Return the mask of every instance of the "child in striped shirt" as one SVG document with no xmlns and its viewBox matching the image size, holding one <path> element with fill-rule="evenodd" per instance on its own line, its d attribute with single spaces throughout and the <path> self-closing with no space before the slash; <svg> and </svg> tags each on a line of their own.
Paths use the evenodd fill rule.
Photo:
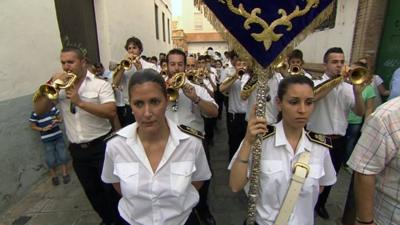
<svg viewBox="0 0 400 225">
<path fill-rule="evenodd" d="M 69 158 L 67 153 L 65 150 L 65 146 L 62 132 L 58 124 L 61 123 L 61 118 L 59 110 L 52 104 L 48 104 L 49 100 L 44 96 L 40 94 L 36 93 L 34 97 L 34 109 L 29 120 L 31 128 L 36 131 L 40 131 L 41 139 L 44 145 L 45 155 L 45 159 L 46 163 L 50 170 L 50 175 L 52 179 L 52 184 L 55 186 L 60 184 L 59 179 L 56 173 L 57 166 L 61 165 L 63 177 L 63 183 L 66 184 L 70 182 L 70 175 L 68 174 L 67 165 Z"/>
</svg>

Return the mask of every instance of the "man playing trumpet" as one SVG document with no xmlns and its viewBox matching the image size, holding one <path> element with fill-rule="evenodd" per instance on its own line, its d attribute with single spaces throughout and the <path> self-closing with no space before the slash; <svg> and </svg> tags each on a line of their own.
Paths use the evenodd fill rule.
<svg viewBox="0 0 400 225">
<path fill-rule="evenodd" d="M 229 74 L 222 82 L 220 86 L 220 91 L 223 92 L 229 91 L 229 99 L 227 119 L 229 142 L 229 159 L 233 159 L 232 158 L 238 148 L 241 141 L 243 139 L 246 132 L 247 123 L 245 117 L 248 105 L 247 99 L 243 100 L 240 95 L 242 89 L 250 77 L 246 69 L 246 64 L 243 60 L 239 59 L 234 59 L 232 63 L 234 67 L 233 74 Z"/>
<path fill-rule="evenodd" d="M 130 37 L 126 42 L 125 47 L 127 54 L 124 60 L 122 60 L 118 68 L 114 71 L 112 85 L 116 92 L 117 100 L 117 111 L 120 122 L 122 127 L 123 127 L 136 121 L 132 113 L 131 109 L 129 105 L 128 92 L 128 83 L 130 78 L 136 71 L 148 68 L 152 69 L 157 70 L 157 65 L 147 62 L 140 57 L 143 51 L 143 45 L 139 38 L 134 37 Z"/>
<path fill-rule="evenodd" d="M 104 158 L 105 146 L 104 138 L 111 133 L 112 129 L 110 122 L 116 115 L 116 110 L 114 94 L 110 84 L 102 79 L 98 78 L 87 69 L 85 57 L 79 48 L 72 47 L 62 48 L 60 59 L 63 70 L 69 73 L 63 72 L 55 74 L 52 78 L 52 82 L 60 80 L 67 84 L 71 73 L 76 75 L 74 83 L 65 89 L 58 90 L 58 101 L 64 119 L 67 137 L 70 143 L 69 148 L 73 161 L 73 167 L 89 201 L 102 220 L 102 224 L 119 224 L 120 219 L 117 208 L 119 196 L 114 190 L 111 185 L 103 183 L 100 177 L 102 170 Z"/>
<path fill-rule="evenodd" d="M 218 114 L 218 107 L 215 101 L 207 92 L 205 88 L 192 83 L 187 78 L 182 88 L 179 87 L 177 99 L 169 103 L 166 113 L 167 118 L 168 118 L 176 123 L 185 125 L 199 131 L 204 134 L 204 122 L 202 115 L 209 117 L 216 117 Z M 167 55 L 168 75 L 168 79 L 173 79 L 174 76 L 185 71 L 187 62 L 185 53 L 178 49 L 171 49 Z M 209 210 L 207 200 L 209 180 L 203 183 L 203 185 L 199 191 L 200 199 L 196 209 L 203 222 L 208 225 L 214 225 L 215 221 Z M 209 160 L 209 150 L 203 141 L 203 144 L 208 162 Z"/>
<path fill-rule="evenodd" d="M 351 84 L 344 82 L 342 71 L 345 59 L 343 49 L 336 47 L 327 50 L 324 56 L 325 73 L 320 80 L 313 80 L 316 87 L 314 90 L 315 94 L 315 109 L 311 116 L 307 126 L 308 130 L 318 133 L 323 134 L 332 140 L 332 147 L 329 152 L 336 172 L 338 172 L 344 159 L 345 151 L 345 135 L 348 124 L 347 117 L 350 111 L 353 111 L 356 115 L 363 116 L 365 111 L 365 105 L 361 93 L 366 84 Z M 326 202 L 332 186 L 324 187 L 323 191 L 319 196 L 315 209 L 318 215 L 325 219 L 329 219 L 329 214 L 325 207 Z"/>
</svg>

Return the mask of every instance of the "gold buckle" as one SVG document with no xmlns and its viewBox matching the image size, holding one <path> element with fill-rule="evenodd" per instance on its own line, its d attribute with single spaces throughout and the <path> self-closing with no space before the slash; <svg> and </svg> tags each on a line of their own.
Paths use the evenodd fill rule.
<svg viewBox="0 0 400 225">
<path fill-rule="evenodd" d="M 308 177 L 309 172 L 310 168 L 309 165 L 301 162 L 296 162 L 293 169 L 293 173 L 295 173 L 297 167 L 300 167 L 305 169 L 306 171 L 306 176 L 304 177 Z"/>
</svg>

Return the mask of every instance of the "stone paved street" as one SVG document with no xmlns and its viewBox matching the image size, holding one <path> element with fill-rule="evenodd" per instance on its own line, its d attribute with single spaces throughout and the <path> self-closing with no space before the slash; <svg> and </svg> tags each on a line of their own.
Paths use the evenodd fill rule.
<svg viewBox="0 0 400 225">
<path fill-rule="evenodd" d="M 98 225 L 100 221 L 98 217 L 91 208 L 75 175 L 73 174 L 71 183 L 66 185 L 62 184 L 56 187 L 51 186 L 51 182 L 48 178 L 44 178 L 21 200 L 12 206 L 4 214 L 0 216 L 0 225 L 11 225 Z M 246 197 L 242 192 L 237 194 L 232 193 L 228 187 L 228 173 L 227 169 L 228 161 L 228 157 L 227 136 L 225 126 L 225 121 L 218 121 L 218 129 L 216 132 L 215 143 L 211 150 L 211 154 L 213 174 L 213 179 L 210 187 L 209 200 L 211 210 L 217 221 L 217 225 L 242 225 L 246 214 Z M 316 225 L 329 225 L 340 224 L 339 217 L 341 216 L 350 176 L 345 170 L 342 170 L 338 179 L 338 183 L 333 189 L 329 198 L 327 207 L 331 215 L 331 220 L 326 220 L 316 217 Z"/>
</svg>

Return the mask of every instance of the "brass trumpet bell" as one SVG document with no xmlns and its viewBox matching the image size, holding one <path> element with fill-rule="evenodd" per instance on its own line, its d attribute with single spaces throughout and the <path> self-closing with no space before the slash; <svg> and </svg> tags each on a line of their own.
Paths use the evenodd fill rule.
<svg viewBox="0 0 400 225">
<path fill-rule="evenodd" d="M 291 65 L 288 70 L 288 73 L 291 75 L 304 75 L 303 69 L 299 66 L 295 65 Z"/>
<path fill-rule="evenodd" d="M 60 79 L 56 79 L 53 83 L 49 84 L 45 84 L 40 86 L 39 89 L 39 93 L 41 93 L 51 100 L 55 100 L 58 99 L 59 91 L 62 89 L 66 89 L 72 86 L 77 78 L 77 75 L 74 74 L 68 71 L 66 80 L 64 81 Z"/>
<path fill-rule="evenodd" d="M 124 70 L 129 70 L 132 66 L 132 64 L 130 60 L 124 59 L 125 60 L 121 60 L 120 64 Z"/>
<path fill-rule="evenodd" d="M 206 78 L 206 74 L 209 71 L 201 69 L 196 69 L 198 70 L 187 70 L 185 74 L 186 77 L 191 83 L 199 85 L 203 85 L 204 84 L 203 80 Z"/>
<path fill-rule="evenodd" d="M 351 68 L 349 72 L 349 80 L 352 84 L 356 84 L 356 85 L 365 83 L 369 83 L 372 79 L 372 74 L 369 73 L 368 69 L 361 67 L 354 67 L 356 68 Z"/>
<path fill-rule="evenodd" d="M 128 70 L 131 69 L 132 65 L 133 64 L 138 62 L 139 58 L 138 56 L 134 55 L 133 58 L 130 58 L 121 60 L 120 65 L 124 70 Z"/>
<path fill-rule="evenodd" d="M 176 101 L 179 97 L 179 89 L 183 87 L 186 81 L 186 78 L 185 73 L 181 72 L 174 75 L 171 79 L 167 81 L 167 87 L 166 89 L 168 97 L 168 100 L 172 102 Z"/>
</svg>

